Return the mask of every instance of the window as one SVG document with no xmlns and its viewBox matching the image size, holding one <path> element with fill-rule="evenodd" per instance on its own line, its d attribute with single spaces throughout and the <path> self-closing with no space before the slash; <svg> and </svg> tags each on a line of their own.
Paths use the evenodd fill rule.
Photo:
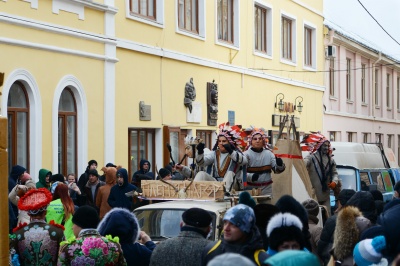
<svg viewBox="0 0 400 266">
<path fill-rule="evenodd" d="M 369 133 L 362 133 L 363 137 L 363 143 L 369 143 L 370 142 L 369 139 Z"/>
<path fill-rule="evenodd" d="M 286 59 L 291 61 L 293 57 L 292 53 L 293 33 L 292 28 L 293 30 L 293 21 L 290 19 L 286 17 L 282 17 L 282 33 L 281 31 L 282 39 L 282 59 Z"/>
<path fill-rule="evenodd" d="M 351 100 L 351 67 L 351 59 L 347 58 L 346 59 L 346 98 L 347 100 Z"/>
<path fill-rule="evenodd" d="M 141 159 L 147 159 L 151 164 L 152 169 L 151 170 L 154 174 L 155 158 L 155 129 L 145 129 L 129 128 L 128 131 L 129 162 L 130 162 L 129 166 L 129 170 L 131 174 L 139 170 L 140 162 Z"/>
<path fill-rule="evenodd" d="M 11 170 L 12 166 L 17 164 L 27 168 L 29 173 L 29 103 L 26 90 L 22 83 L 16 81 L 10 88 L 7 104 L 8 126 L 8 169 Z"/>
<path fill-rule="evenodd" d="M 199 31 L 198 24 L 199 26 L 199 4 L 198 0 L 179 0 L 178 3 L 178 22 L 179 28 L 190 32 L 198 33 Z"/>
<path fill-rule="evenodd" d="M 397 77 L 397 109 L 399 112 L 400 108 L 400 77 Z"/>
<path fill-rule="evenodd" d="M 330 141 L 336 141 L 336 132 L 335 131 L 331 131 L 330 133 L 329 131 L 329 137 Z"/>
<path fill-rule="evenodd" d="M 361 64 L 361 97 L 362 103 L 366 103 L 366 64 Z"/>
<path fill-rule="evenodd" d="M 347 132 L 347 141 L 350 142 L 356 142 L 356 133 L 354 132 Z"/>
<path fill-rule="evenodd" d="M 197 130 L 196 133 L 197 138 L 199 138 L 203 140 L 203 143 L 205 143 L 205 147 L 211 149 L 213 148 L 212 137 L 213 131 L 209 130 Z"/>
<path fill-rule="evenodd" d="M 334 89 L 335 83 L 334 81 L 335 77 L 335 63 L 334 58 L 330 58 L 329 67 L 329 82 L 330 96 L 335 96 L 335 87 Z"/>
<path fill-rule="evenodd" d="M 391 102 L 390 102 L 392 98 L 391 95 L 391 74 L 387 74 L 386 77 L 386 106 L 387 108 L 391 108 Z"/>
<path fill-rule="evenodd" d="M 382 134 L 378 133 L 376 133 L 375 136 L 375 142 L 378 143 L 382 143 Z"/>
<path fill-rule="evenodd" d="M 71 90 L 67 86 L 63 91 L 60 98 L 58 112 L 58 172 L 65 176 L 69 173 L 77 173 L 77 138 L 76 140 L 77 132 L 77 120 L 76 103 L 75 99 Z"/>
<path fill-rule="evenodd" d="M 314 37 L 315 33 L 315 29 L 309 28 L 311 27 L 306 26 L 305 28 L 304 26 L 304 65 L 309 67 L 313 67 L 314 65 L 314 61 L 315 53 L 314 55 L 315 47 Z"/>
<path fill-rule="evenodd" d="M 388 134 L 388 141 L 387 142 L 388 148 L 392 148 L 393 147 L 393 143 L 394 135 L 392 135 Z"/>
<path fill-rule="evenodd" d="M 377 69 L 375 69 L 375 73 L 374 75 L 375 79 L 374 90 L 374 98 L 375 96 L 374 104 L 377 106 L 379 106 L 379 70 Z"/>
<path fill-rule="evenodd" d="M 239 16 L 240 18 L 239 9 L 239 0 L 217 0 L 217 31 L 216 29 L 217 34 L 216 38 L 218 44 L 225 46 L 232 46 L 239 47 Z"/>
<path fill-rule="evenodd" d="M 185 149 L 185 139 L 188 134 L 187 130 L 185 129 L 181 129 L 178 127 L 172 127 L 164 126 L 163 132 L 164 146 L 165 148 L 167 143 L 171 146 L 171 155 L 175 162 L 176 163 L 177 163 L 184 157 Z M 163 161 L 164 165 L 167 165 L 171 160 L 170 155 L 168 150 L 164 149 L 163 159 L 165 160 Z"/>
<path fill-rule="evenodd" d="M 267 51 L 267 29 L 266 31 L 267 23 L 267 18 L 266 20 L 267 14 L 267 9 L 264 8 L 256 5 L 255 8 L 255 50 L 266 53 Z"/>
<path fill-rule="evenodd" d="M 131 8 L 131 12 L 135 14 L 135 15 L 139 15 L 145 17 L 149 19 L 155 20 L 156 16 L 156 8 L 155 10 L 156 5 L 156 1 L 154 0 L 131 0 L 130 6 Z"/>
</svg>

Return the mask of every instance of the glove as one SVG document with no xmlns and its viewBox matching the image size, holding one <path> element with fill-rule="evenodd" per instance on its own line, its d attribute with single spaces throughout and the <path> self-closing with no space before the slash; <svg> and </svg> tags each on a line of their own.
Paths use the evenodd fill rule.
<svg viewBox="0 0 400 266">
<path fill-rule="evenodd" d="M 332 181 L 328 186 L 329 188 L 333 190 L 334 189 L 336 188 L 336 183 Z"/>
<path fill-rule="evenodd" d="M 259 177 L 259 174 L 258 173 L 254 173 L 252 176 L 252 180 L 253 182 L 258 181 Z"/>
<path fill-rule="evenodd" d="M 227 150 L 229 154 L 232 154 L 233 150 L 231 144 L 224 144 L 223 147 Z"/>
<path fill-rule="evenodd" d="M 283 160 L 281 158 L 277 157 L 276 158 L 276 164 L 279 166 L 283 166 Z"/>
<path fill-rule="evenodd" d="M 199 155 L 204 153 L 205 144 L 201 142 L 202 143 L 199 143 L 196 147 L 197 150 Z"/>
</svg>

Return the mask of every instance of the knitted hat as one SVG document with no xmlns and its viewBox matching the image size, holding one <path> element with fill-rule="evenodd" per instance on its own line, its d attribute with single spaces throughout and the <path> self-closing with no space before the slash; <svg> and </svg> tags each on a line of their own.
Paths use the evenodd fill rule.
<svg viewBox="0 0 400 266">
<path fill-rule="evenodd" d="M 163 178 L 171 174 L 171 172 L 165 168 L 161 168 L 159 171 L 159 174 L 161 178 Z"/>
<path fill-rule="evenodd" d="M 54 174 L 56 175 L 52 175 L 50 179 L 52 183 L 53 182 L 58 182 L 56 181 L 60 182 L 64 182 L 65 180 L 64 176 L 61 174 Z"/>
<path fill-rule="evenodd" d="M 51 186 L 50 190 L 53 195 L 55 191 L 55 190 L 58 185 L 59 184 L 63 182 L 55 181 L 57 182 L 54 182 Z"/>
<path fill-rule="evenodd" d="M 97 226 L 100 220 L 99 221 L 99 216 L 95 208 L 88 205 L 84 205 L 84 206 L 79 207 L 75 212 L 72 219 L 72 222 L 83 229 L 92 228 L 97 228 Z"/>
<path fill-rule="evenodd" d="M 315 200 L 311 199 L 308 199 L 302 202 L 303 207 L 307 210 L 308 214 L 313 216 L 317 217 L 319 213 L 319 206 L 317 202 Z"/>
<path fill-rule="evenodd" d="M 107 163 L 106 166 L 107 167 L 112 167 L 116 168 L 117 166 L 115 164 L 111 163 Z"/>
<path fill-rule="evenodd" d="M 47 209 L 47 207 L 50 203 L 52 200 L 52 195 L 48 189 L 44 188 L 41 188 L 37 189 L 32 189 L 25 193 L 25 195 L 20 198 L 18 202 L 18 209 L 26 211 L 30 214 L 34 215 L 39 213 Z"/>
<path fill-rule="evenodd" d="M 355 190 L 351 189 L 342 189 L 339 194 L 337 200 L 339 200 L 342 206 L 345 206 L 348 200 L 356 193 Z"/>
<path fill-rule="evenodd" d="M 140 227 L 138 221 L 136 217 L 133 213 L 126 209 L 122 208 L 114 208 L 108 212 L 99 224 L 97 229 L 102 236 L 110 235 L 114 237 L 118 237 L 121 244 L 129 243 L 133 243 L 137 241 L 139 237 L 140 233 Z"/>
<path fill-rule="evenodd" d="M 99 165 L 98 164 L 96 160 L 90 160 L 88 163 L 88 167 L 89 167 L 93 164 Z"/>
<path fill-rule="evenodd" d="M 93 175 L 97 177 L 99 177 L 98 171 L 95 169 L 91 169 L 88 171 L 88 175 Z"/>
<path fill-rule="evenodd" d="M 256 205 L 256 203 L 252 196 L 251 196 L 249 192 L 245 191 L 244 191 L 239 194 L 239 202 L 240 204 L 244 204 L 252 208 L 254 208 Z"/>
<path fill-rule="evenodd" d="M 10 175 L 11 176 L 15 179 L 13 180 L 17 180 L 17 178 L 21 176 L 26 170 L 27 169 L 19 165 L 14 165 L 11 170 Z"/>
<path fill-rule="evenodd" d="M 253 266 L 255 265 L 251 260 L 244 256 L 236 253 L 229 253 L 229 252 L 217 256 L 210 260 L 207 266 L 229 266 L 233 265 L 248 266 Z"/>
<path fill-rule="evenodd" d="M 307 251 L 299 250 L 284 250 L 270 257 L 266 260 L 265 260 L 263 265 L 276 266 L 300 265 L 314 266 L 318 266 L 321 265 L 317 257 L 312 253 Z"/>
<path fill-rule="evenodd" d="M 302 231 L 303 226 L 302 223 L 298 217 L 292 214 L 288 213 L 278 213 L 270 219 L 268 223 L 266 232 L 269 240 L 269 247 L 273 250 L 277 251 L 279 246 L 285 242 L 285 241 L 289 241 L 293 240 L 297 241 L 300 245 L 301 249 L 304 248 L 305 243 Z"/>
<path fill-rule="evenodd" d="M 367 239 L 363 240 L 356 244 L 353 253 L 354 260 L 357 265 L 358 266 L 380 265 L 388 265 L 387 261 L 383 257 L 381 251 L 386 248 L 386 244 L 385 237 L 381 235 L 376 237 L 372 239 Z"/>
<path fill-rule="evenodd" d="M 226 213 L 223 220 L 228 221 L 239 228 L 242 232 L 249 233 L 250 233 L 255 224 L 255 217 L 253 209 L 246 205 L 242 204 L 239 204 L 235 206 L 230 208 Z"/>
<path fill-rule="evenodd" d="M 208 211 L 204 210 L 200 208 L 191 208 L 182 213 L 182 218 L 183 222 L 188 225 L 196 227 L 207 227 L 211 224 L 212 220 L 212 218 Z"/>
</svg>

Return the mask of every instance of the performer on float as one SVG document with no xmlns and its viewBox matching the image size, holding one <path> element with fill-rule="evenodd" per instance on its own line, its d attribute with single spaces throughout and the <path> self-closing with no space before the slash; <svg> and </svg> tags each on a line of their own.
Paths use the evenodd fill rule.
<svg viewBox="0 0 400 266">
<path fill-rule="evenodd" d="M 302 150 L 309 151 L 310 153 L 304 160 L 307 169 L 309 174 L 310 180 L 315 191 L 318 203 L 326 207 L 328 215 L 331 216 L 330 195 L 330 188 L 337 194 L 340 192 L 341 184 L 338 177 L 338 173 L 336 169 L 336 164 L 332 156 L 332 148 L 329 140 L 324 136 L 318 132 L 313 132 L 310 134 L 306 134 L 301 142 L 302 146 Z"/>
<path fill-rule="evenodd" d="M 251 127 L 243 131 L 247 134 L 247 145 L 246 150 L 244 153 L 248 161 L 247 168 L 246 189 L 261 188 L 261 195 L 272 195 L 272 182 L 271 173 L 272 171 L 277 174 L 281 173 L 286 169 L 282 159 L 275 156 L 268 146 L 268 138 L 264 128 L 256 128 L 251 126 Z M 266 200 L 258 200 L 262 202 Z"/>
<path fill-rule="evenodd" d="M 223 181 L 225 186 L 225 191 L 230 193 L 233 189 L 238 190 L 242 190 L 243 186 L 242 167 L 247 164 L 247 160 L 240 149 L 246 145 L 242 137 L 243 133 L 240 125 L 229 126 L 229 122 L 219 125 L 219 131 L 216 142 L 212 151 L 206 154 L 204 154 L 205 143 L 199 143 L 196 148 L 198 152 L 196 159 L 196 163 L 201 167 L 207 167 L 207 172 L 201 171 L 196 174 L 194 181 Z"/>
</svg>

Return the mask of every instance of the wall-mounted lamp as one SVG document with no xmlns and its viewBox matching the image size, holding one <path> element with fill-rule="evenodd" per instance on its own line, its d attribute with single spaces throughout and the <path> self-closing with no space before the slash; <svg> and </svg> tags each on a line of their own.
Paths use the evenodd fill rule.
<svg viewBox="0 0 400 266">
<path fill-rule="evenodd" d="M 284 98 L 284 94 L 282 93 L 278 93 L 276 97 L 275 108 L 279 109 L 279 111 L 283 111 L 284 109 L 284 104 L 283 100 Z M 281 96 L 281 97 L 278 104 L 278 97 Z"/>
<path fill-rule="evenodd" d="M 301 96 L 297 96 L 299 97 L 296 97 L 295 101 L 294 110 L 297 110 L 300 114 L 302 111 L 303 106 L 302 104 L 303 98 Z M 302 99 L 298 101 L 298 105 L 296 107 L 296 103 L 298 98 L 300 98 Z"/>
</svg>

